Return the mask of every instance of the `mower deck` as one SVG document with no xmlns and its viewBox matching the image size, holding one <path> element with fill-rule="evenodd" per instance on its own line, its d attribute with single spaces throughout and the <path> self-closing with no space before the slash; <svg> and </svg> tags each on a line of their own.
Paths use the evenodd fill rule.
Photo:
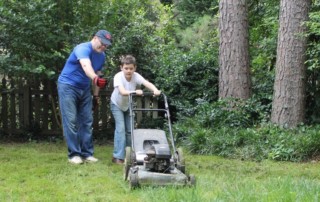
<svg viewBox="0 0 320 202">
<path fill-rule="evenodd" d="M 151 172 L 147 170 L 144 170 L 143 166 L 135 166 L 130 169 L 129 178 L 130 183 L 131 187 L 143 186 L 147 185 L 156 186 L 162 186 L 166 185 L 179 186 L 191 185 L 192 184 L 189 178 L 183 173 L 177 169 L 172 170 L 168 173 Z"/>
</svg>

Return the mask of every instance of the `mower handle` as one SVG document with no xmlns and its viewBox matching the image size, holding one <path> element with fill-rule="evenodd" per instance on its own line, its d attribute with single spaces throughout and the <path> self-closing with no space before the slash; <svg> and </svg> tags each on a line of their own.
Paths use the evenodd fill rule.
<svg viewBox="0 0 320 202">
<path fill-rule="evenodd" d="M 153 92 L 147 91 L 143 91 L 143 94 L 141 95 L 137 95 L 135 91 L 131 91 L 129 95 L 129 102 L 131 103 L 134 96 L 155 96 Z M 159 96 L 162 96 L 164 99 L 165 108 L 168 109 L 169 107 L 167 100 L 167 99 L 166 95 L 162 92 L 161 93 Z"/>
<path fill-rule="evenodd" d="M 149 91 L 143 91 L 143 94 L 141 95 L 137 95 L 135 91 L 130 92 L 130 95 L 135 96 L 154 96 L 154 93 Z M 163 94 L 162 92 L 159 96 Z"/>
</svg>

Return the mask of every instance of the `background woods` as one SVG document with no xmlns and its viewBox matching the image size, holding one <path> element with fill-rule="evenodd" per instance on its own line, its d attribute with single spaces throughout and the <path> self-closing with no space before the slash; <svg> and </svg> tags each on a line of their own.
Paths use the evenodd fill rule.
<svg viewBox="0 0 320 202">
<path fill-rule="evenodd" d="M 108 57 L 104 75 L 110 80 L 119 69 L 119 59 L 121 55 L 130 53 L 136 56 L 138 63 L 138 72 L 156 84 L 168 97 L 173 116 L 176 138 L 194 152 L 233 155 L 241 150 L 246 159 L 257 155 L 263 158 L 297 159 L 310 155 L 317 155 L 317 141 L 313 142 L 320 135 L 316 132 L 320 121 L 319 83 L 320 73 L 319 61 L 320 45 L 320 1 L 256 0 L 251 1 L 235 0 L 230 1 L 188 0 L 173 0 L 163 1 L 141 0 L 75 1 L 45 0 L 31 1 L 0 0 L 0 71 L 3 79 L 1 85 L 1 130 L 12 133 L 4 128 L 15 126 L 21 134 L 30 134 L 30 130 L 45 132 L 59 127 L 55 122 L 54 108 L 58 108 L 55 84 L 57 78 L 69 53 L 75 44 L 89 40 L 93 33 L 102 28 L 111 32 L 114 39 L 113 47 L 106 52 Z M 112 125 L 112 120 L 101 111 L 95 117 L 95 125 L 100 132 Z M 298 152 L 291 141 L 305 142 L 298 138 L 310 137 Z M 108 115 L 108 95 L 106 90 L 103 106 Z M 307 130 L 311 130 L 312 137 L 302 135 Z M 19 106 L 37 106 L 21 110 Z M 32 127 L 25 127 L 28 118 Z M 264 142 L 273 136 L 272 141 Z M 231 111 L 229 103 L 233 104 Z M 296 157 L 297 152 L 302 156 Z M 38 114 L 48 110 L 45 114 Z"/>
</svg>

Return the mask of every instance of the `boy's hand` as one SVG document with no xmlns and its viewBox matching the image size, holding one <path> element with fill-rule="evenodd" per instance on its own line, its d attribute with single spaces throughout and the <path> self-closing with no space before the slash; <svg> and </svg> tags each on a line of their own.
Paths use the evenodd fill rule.
<svg viewBox="0 0 320 202">
<path fill-rule="evenodd" d="M 135 91 L 137 95 L 143 95 L 143 91 L 141 90 L 137 90 Z"/>
<path fill-rule="evenodd" d="M 161 93 L 161 91 L 157 90 L 155 92 L 154 90 L 154 95 L 157 96 L 159 96 Z"/>
</svg>

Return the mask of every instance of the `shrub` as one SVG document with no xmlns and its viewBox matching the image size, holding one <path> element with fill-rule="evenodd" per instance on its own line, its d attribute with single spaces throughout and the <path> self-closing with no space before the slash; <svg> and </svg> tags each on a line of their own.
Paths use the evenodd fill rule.
<svg viewBox="0 0 320 202">
<path fill-rule="evenodd" d="M 262 124 L 257 126 L 243 127 L 233 127 L 241 122 L 242 124 L 248 120 L 244 115 L 242 118 L 239 112 L 220 112 L 216 108 L 210 110 L 207 104 L 200 106 L 201 115 L 196 113 L 194 117 L 185 118 L 174 124 L 173 129 L 177 143 L 183 145 L 188 150 L 193 153 L 200 154 L 212 155 L 212 154 L 230 158 L 236 158 L 246 160 L 252 160 L 259 161 L 264 159 L 268 159 L 280 161 L 291 161 L 298 162 L 307 160 L 319 156 L 320 140 L 320 136 L 319 127 L 311 126 L 307 127 L 302 125 L 295 129 L 285 129 L 269 124 Z M 228 118 L 234 118 L 237 120 L 232 120 Z"/>
<path fill-rule="evenodd" d="M 179 115 L 182 121 L 185 117 L 195 117 L 194 120 L 202 127 L 216 128 L 223 127 L 239 127 L 246 128 L 254 126 L 262 122 L 266 122 L 269 120 L 271 105 L 263 105 L 260 101 L 253 97 L 251 99 L 244 101 L 243 100 L 230 98 L 231 99 L 221 99 L 216 102 L 211 103 L 205 100 L 201 99 L 197 99 L 197 104 L 193 107 L 189 107 L 182 110 Z M 233 108 L 230 108 L 230 103 L 233 103 Z"/>
</svg>

